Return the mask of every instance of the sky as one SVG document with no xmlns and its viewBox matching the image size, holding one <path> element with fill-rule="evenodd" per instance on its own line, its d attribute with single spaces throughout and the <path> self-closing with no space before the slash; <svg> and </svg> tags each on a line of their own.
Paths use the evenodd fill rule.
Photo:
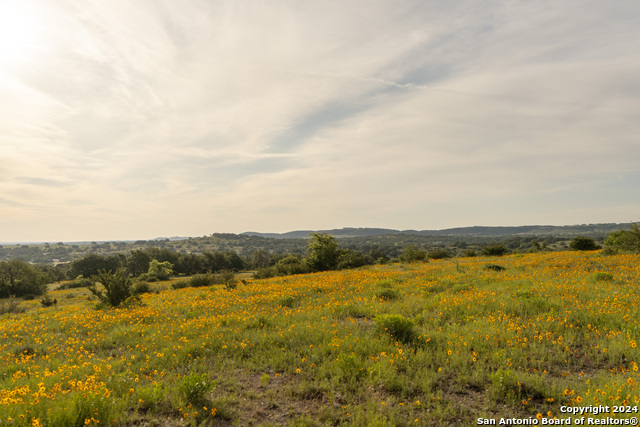
<svg viewBox="0 0 640 427">
<path fill-rule="evenodd" d="M 241 0 L 0 0 L 0 241 L 52 241 L 149 239 L 162 236 L 200 236 L 218 232 L 283 232 L 292 230 L 367 227 L 422 230 L 481 225 L 559 225 L 640 221 L 640 2 L 633 0 L 494 1 L 290 0 L 251 1 Z"/>
</svg>

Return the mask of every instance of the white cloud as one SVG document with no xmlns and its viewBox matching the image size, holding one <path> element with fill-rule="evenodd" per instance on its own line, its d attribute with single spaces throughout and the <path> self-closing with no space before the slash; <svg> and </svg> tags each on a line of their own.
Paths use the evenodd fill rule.
<svg viewBox="0 0 640 427">
<path fill-rule="evenodd" d="M 636 194 L 639 151 L 635 129 L 640 88 L 637 77 L 640 59 L 632 43 L 638 36 L 638 6 L 631 2 L 606 5 L 596 2 L 427 2 L 351 1 L 339 3 L 274 1 L 200 2 L 114 1 L 106 3 L 30 1 L 45 13 L 29 14 L 30 22 L 40 22 L 38 38 L 16 58 L 14 45 L 0 60 L 11 65 L 0 76 L 0 94 L 9 101 L 0 106 L 0 204 L 4 224 L 15 231 L 15 239 L 147 238 L 159 235 L 253 230 L 282 231 L 297 227 L 320 228 L 346 225 L 409 228 L 434 228 L 459 225 L 498 224 L 590 222 L 588 214 L 606 221 L 624 221 L 637 206 L 626 193 L 613 193 L 612 210 L 590 208 L 588 200 L 614 186 L 614 173 Z M 577 194 L 578 213 L 559 195 Z"/>
</svg>

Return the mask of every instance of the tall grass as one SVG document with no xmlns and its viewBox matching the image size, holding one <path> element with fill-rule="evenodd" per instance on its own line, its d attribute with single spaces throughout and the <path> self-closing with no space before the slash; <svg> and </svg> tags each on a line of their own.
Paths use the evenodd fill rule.
<svg viewBox="0 0 640 427">
<path fill-rule="evenodd" d="M 276 425 L 475 425 L 477 418 L 522 417 L 568 418 L 559 411 L 562 405 L 636 405 L 640 403 L 637 342 L 639 337 L 640 256 L 566 252 L 501 257 L 499 272 L 485 267 L 490 258 L 447 259 L 251 281 L 234 288 L 196 286 L 143 294 L 141 306 L 97 310 L 77 288 L 71 298 L 66 290 L 49 292 L 58 302 L 56 307 L 44 308 L 36 301 L 24 303 L 25 313 L 11 312 L 0 317 L 0 425 L 175 425 L 258 424 L 267 420 Z M 638 414 L 612 414 L 620 419 Z"/>
</svg>

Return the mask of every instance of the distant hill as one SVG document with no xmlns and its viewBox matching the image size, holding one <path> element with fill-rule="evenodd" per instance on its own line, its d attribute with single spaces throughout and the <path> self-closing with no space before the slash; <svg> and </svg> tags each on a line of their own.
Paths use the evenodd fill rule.
<svg viewBox="0 0 640 427">
<path fill-rule="evenodd" d="M 352 237 L 373 236 L 377 236 L 393 234 L 400 234 L 401 231 L 392 229 L 370 228 L 341 228 L 343 229 L 321 230 L 300 230 L 281 233 L 271 233 L 249 232 L 241 233 L 241 235 L 265 237 L 266 238 L 308 238 L 313 233 L 322 233 L 329 234 L 337 238 L 342 237 Z"/>
<path fill-rule="evenodd" d="M 620 224 L 614 223 L 606 224 L 589 224 L 560 226 L 542 225 L 520 226 L 481 226 L 465 227 L 436 230 L 402 230 L 375 228 L 348 228 L 325 230 L 301 230 L 279 233 L 244 232 L 240 235 L 279 239 L 306 238 L 313 233 L 324 233 L 329 234 L 337 238 L 354 237 L 379 236 L 398 234 L 427 236 L 494 237 L 519 236 L 574 236 L 578 235 L 593 236 L 605 235 L 615 230 L 628 229 L 631 224 L 627 223 Z"/>
<path fill-rule="evenodd" d="M 499 242 L 505 244 L 510 250 L 525 252 L 535 250 L 567 250 L 572 237 L 583 236 L 592 238 L 601 245 L 609 233 L 616 230 L 628 229 L 631 224 L 589 224 L 562 226 L 536 225 L 531 226 L 499 227 L 482 226 L 453 228 L 441 230 L 400 230 L 377 228 L 348 228 L 325 230 L 300 230 L 283 233 L 270 233 L 248 232 L 240 234 L 216 233 L 199 237 L 176 237 L 131 241 L 6 244 L 0 244 L 0 260 L 19 259 L 34 263 L 64 264 L 89 254 L 109 255 L 150 248 L 188 254 L 221 251 L 233 252 L 244 257 L 250 257 L 255 251 L 262 250 L 274 254 L 295 254 L 302 256 L 307 252 L 309 234 L 316 232 L 330 234 L 339 239 L 341 248 L 366 253 L 376 251 L 392 258 L 397 257 L 407 245 L 411 244 L 423 249 L 446 248 L 454 255 L 468 249 L 479 251 L 485 245 Z"/>
</svg>

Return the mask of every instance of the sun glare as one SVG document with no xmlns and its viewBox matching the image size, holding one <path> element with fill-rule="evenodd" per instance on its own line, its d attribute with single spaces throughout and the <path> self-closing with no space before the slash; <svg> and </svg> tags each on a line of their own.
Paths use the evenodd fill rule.
<svg viewBox="0 0 640 427">
<path fill-rule="evenodd" d="M 40 38 L 41 29 L 41 25 L 34 10 L 24 3 L 16 1 L 2 1 L 0 4 L 0 67 L 4 68 L 13 66 L 27 59 L 32 55 L 34 48 L 38 47 L 38 42 Z"/>
</svg>

